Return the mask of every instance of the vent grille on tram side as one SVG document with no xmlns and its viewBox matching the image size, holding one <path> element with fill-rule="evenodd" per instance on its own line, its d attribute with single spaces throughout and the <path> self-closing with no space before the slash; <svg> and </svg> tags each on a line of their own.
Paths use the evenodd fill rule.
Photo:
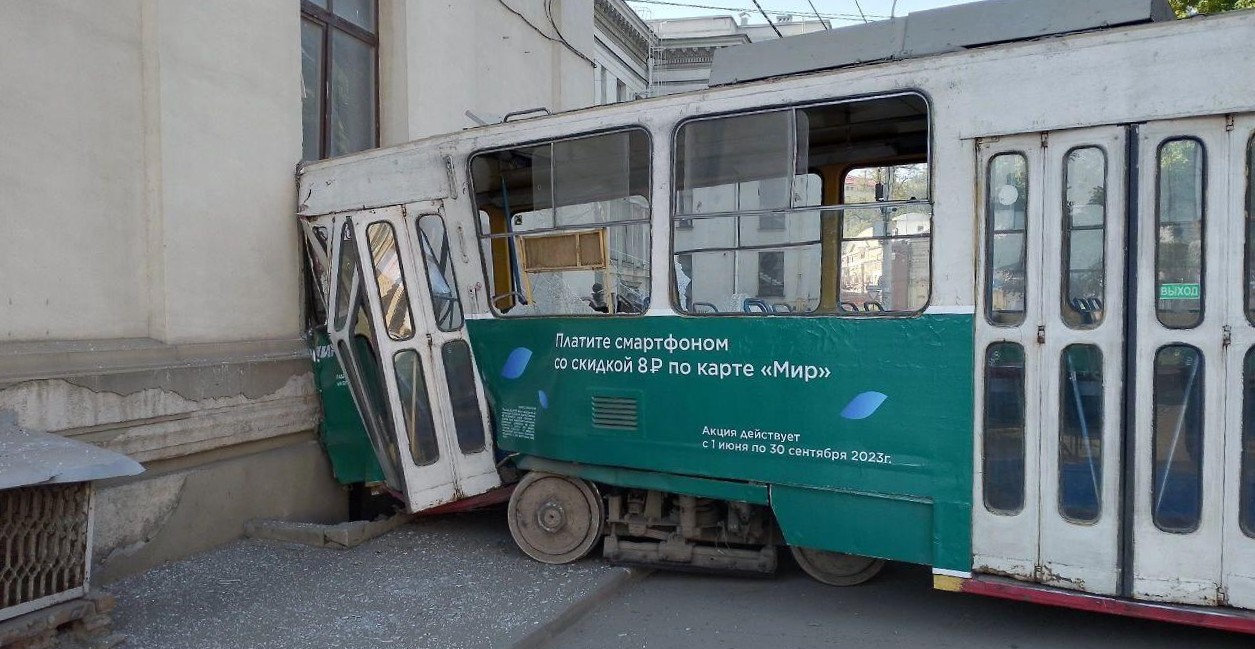
<svg viewBox="0 0 1255 649">
<path fill-rule="evenodd" d="M 630 431 L 636 430 L 638 425 L 638 404 L 636 399 L 631 397 L 599 396 L 592 396 L 592 423 L 594 427 L 608 429 Z"/>
</svg>

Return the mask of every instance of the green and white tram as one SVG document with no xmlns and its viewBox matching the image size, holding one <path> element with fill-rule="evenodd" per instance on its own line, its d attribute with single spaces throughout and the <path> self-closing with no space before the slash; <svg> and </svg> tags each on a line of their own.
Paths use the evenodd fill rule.
<svg viewBox="0 0 1255 649">
<path fill-rule="evenodd" d="M 1255 11 L 1202 19 L 1118 26 L 1027 40 L 987 35 L 988 45 L 875 64 L 856 57 L 806 72 L 674 96 L 502 123 L 305 166 L 299 171 L 299 210 L 328 330 L 390 488 L 417 512 L 514 484 L 508 523 L 522 550 L 543 562 L 571 562 L 597 547 L 612 562 L 770 573 L 784 544 L 812 576 L 835 585 L 862 583 L 888 559 L 932 566 L 937 587 L 1251 631 L 1255 625 L 1255 499 L 1255 187 Z M 860 43 L 884 33 L 904 52 L 932 26 L 926 17 L 806 39 Z"/>
</svg>

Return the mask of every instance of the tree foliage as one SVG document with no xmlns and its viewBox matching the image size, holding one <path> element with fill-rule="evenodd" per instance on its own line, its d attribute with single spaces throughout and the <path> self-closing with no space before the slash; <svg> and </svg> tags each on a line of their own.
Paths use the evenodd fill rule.
<svg viewBox="0 0 1255 649">
<path fill-rule="evenodd" d="M 1255 9 L 1255 0 L 1169 0 L 1171 6 L 1178 17 L 1186 17 L 1198 14 L 1211 14 L 1240 9 Z"/>
</svg>

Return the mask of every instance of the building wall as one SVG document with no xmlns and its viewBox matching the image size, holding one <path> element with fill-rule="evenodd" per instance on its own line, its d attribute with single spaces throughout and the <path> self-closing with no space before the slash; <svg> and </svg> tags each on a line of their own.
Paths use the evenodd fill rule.
<svg viewBox="0 0 1255 649">
<path fill-rule="evenodd" d="M 345 518 L 348 499 L 332 478 L 315 433 L 320 414 L 305 340 L 294 172 L 302 153 L 299 1 L 185 0 L 0 0 L 0 219 L 0 413 L 11 413 L 23 428 L 56 432 L 129 454 L 146 465 L 146 474 L 101 485 L 96 545 L 98 575 L 111 579 L 239 536 L 247 519 L 271 517 L 327 522 Z M 560 43 L 540 0 L 505 0 L 523 19 L 496 1 L 380 0 L 380 105 L 382 145 L 473 126 L 465 111 L 492 116 L 539 105 L 558 111 L 591 104 L 592 3 L 554 1 L 554 21 L 579 55 Z"/>
<path fill-rule="evenodd" d="M 600 105 L 632 100 L 648 95 L 651 78 L 651 57 L 658 43 L 658 38 L 645 22 L 622 0 L 595 0 L 594 58 L 597 65 L 594 71 L 594 102 Z"/>
<path fill-rule="evenodd" d="M 466 114 L 467 110 L 488 121 L 497 121 L 510 112 L 542 107 L 554 112 L 592 105 L 594 95 L 587 81 L 593 69 L 592 3 L 585 0 L 557 0 L 552 3 L 552 25 L 541 0 L 466 1 L 384 0 L 380 8 L 387 24 L 380 36 L 385 51 L 381 53 L 381 110 L 385 119 L 381 145 L 386 146 L 475 126 L 477 122 Z M 557 41 L 564 38 L 570 47 Z"/>
</svg>

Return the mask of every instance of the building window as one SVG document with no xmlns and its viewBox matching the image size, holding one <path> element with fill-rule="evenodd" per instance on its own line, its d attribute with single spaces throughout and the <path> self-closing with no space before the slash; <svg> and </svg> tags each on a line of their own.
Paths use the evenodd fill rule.
<svg viewBox="0 0 1255 649">
<path fill-rule="evenodd" d="M 781 297 L 785 296 L 784 285 L 784 253 L 780 251 L 758 252 L 758 297 Z"/>
<path fill-rule="evenodd" d="M 378 59 L 377 9 L 375 0 L 301 0 L 301 15 L 303 118 L 303 160 L 313 160 L 342 155 L 376 147 L 378 143 L 377 63 Z"/>
</svg>

